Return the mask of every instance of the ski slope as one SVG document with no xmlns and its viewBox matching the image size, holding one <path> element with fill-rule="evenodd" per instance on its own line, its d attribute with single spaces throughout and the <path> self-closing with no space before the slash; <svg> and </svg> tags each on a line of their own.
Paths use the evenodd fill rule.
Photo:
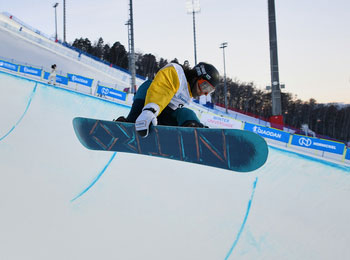
<svg viewBox="0 0 350 260">
<path fill-rule="evenodd" d="M 350 210 L 348 200 L 350 196 L 349 168 L 319 161 L 277 149 L 271 148 L 267 164 L 258 170 L 245 175 L 215 168 L 144 156 L 86 150 L 76 139 L 72 126 L 72 119 L 77 116 L 111 119 L 127 113 L 130 108 L 0 72 L 0 170 L 1 174 L 0 191 L 0 259 L 131 259 L 349 259 L 350 230 L 349 226 Z"/>
</svg>

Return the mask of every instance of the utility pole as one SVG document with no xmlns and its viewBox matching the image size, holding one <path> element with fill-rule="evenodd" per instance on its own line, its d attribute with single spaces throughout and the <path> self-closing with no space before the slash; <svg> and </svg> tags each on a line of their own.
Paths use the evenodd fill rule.
<svg viewBox="0 0 350 260">
<path fill-rule="evenodd" d="M 224 70 L 224 100 L 226 113 L 228 113 L 227 102 L 227 91 L 226 74 L 225 57 L 225 48 L 226 48 L 228 44 L 227 42 L 223 42 L 220 46 L 223 50 L 223 54 Z"/>
<path fill-rule="evenodd" d="M 134 42 L 134 38 L 133 19 L 133 13 L 132 0 L 130 0 L 129 7 L 129 20 L 126 24 L 128 27 L 128 37 L 129 57 L 129 71 L 131 75 L 131 93 L 135 93 L 136 91 L 136 72 L 135 59 Z"/>
<path fill-rule="evenodd" d="M 57 7 L 59 3 L 56 2 L 53 6 L 53 7 L 55 10 L 55 42 L 59 41 L 58 40 L 57 31 Z"/>
<path fill-rule="evenodd" d="M 197 63 L 197 58 L 196 41 L 196 33 L 195 18 L 195 14 L 200 12 L 200 7 L 199 0 L 188 0 L 186 3 L 187 8 L 187 12 L 188 14 L 192 14 L 193 18 L 193 27 L 194 45 L 194 52 L 195 66 Z"/>
<path fill-rule="evenodd" d="M 66 0 L 63 0 L 63 42 L 66 43 Z"/>
<path fill-rule="evenodd" d="M 278 57 L 277 46 L 277 38 L 276 27 L 275 4 L 275 0 L 268 0 L 268 6 L 269 28 L 269 32 L 270 54 L 270 62 L 271 78 L 272 100 L 272 115 L 281 115 L 281 95 L 279 77 Z"/>
</svg>

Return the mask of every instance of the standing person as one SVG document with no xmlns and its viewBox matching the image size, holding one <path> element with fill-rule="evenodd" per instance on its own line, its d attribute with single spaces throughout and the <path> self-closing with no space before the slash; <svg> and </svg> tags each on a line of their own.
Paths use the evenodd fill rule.
<svg viewBox="0 0 350 260">
<path fill-rule="evenodd" d="M 51 83 L 53 80 L 53 85 L 56 85 L 56 66 L 57 68 L 56 64 L 53 64 L 51 67 L 51 72 L 49 78 L 48 84 L 52 84 Z"/>
<path fill-rule="evenodd" d="M 200 121 L 193 111 L 183 107 L 190 103 L 192 97 L 197 98 L 202 95 L 208 95 L 214 91 L 219 82 L 219 73 L 213 65 L 207 63 L 201 62 L 191 69 L 186 66 L 182 66 L 176 63 L 170 63 L 161 69 L 155 76 L 153 81 L 148 80 L 141 85 L 135 95 L 133 104 L 128 117 L 120 117 L 115 121 L 133 122 L 138 133 L 144 138 L 148 135 L 150 125 L 165 125 L 191 127 L 205 127 Z"/>
</svg>

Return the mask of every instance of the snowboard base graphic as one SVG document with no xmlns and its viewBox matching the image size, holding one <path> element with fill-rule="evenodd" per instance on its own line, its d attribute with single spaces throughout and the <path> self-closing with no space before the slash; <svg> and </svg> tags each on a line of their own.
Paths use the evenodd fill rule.
<svg viewBox="0 0 350 260">
<path fill-rule="evenodd" d="M 82 145 L 91 150 L 113 151 L 146 155 L 153 156 L 210 166 L 240 172 L 247 172 L 255 170 L 262 166 L 266 162 L 268 154 L 268 148 L 265 140 L 257 134 L 247 131 L 235 129 L 218 129 L 165 126 L 155 126 L 151 127 L 148 137 L 144 138 L 140 137 L 135 130 L 134 123 L 117 122 L 78 117 L 73 119 L 73 124 L 75 132 Z"/>
</svg>

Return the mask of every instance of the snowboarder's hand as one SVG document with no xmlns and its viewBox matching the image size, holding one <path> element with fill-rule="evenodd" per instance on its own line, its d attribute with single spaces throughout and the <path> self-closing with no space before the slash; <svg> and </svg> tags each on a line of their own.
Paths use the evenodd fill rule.
<svg viewBox="0 0 350 260">
<path fill-rule="evenodd" d="M 157 125 L 157 117 L 159 113 L 159 107 L 158 105 L 153 103 L 148 103 L 143 109 L 141 113 L 136 120 L 135 124 L 135 128 L 139 135 L 143 137 L 147 137 L 149 133 L 149 130 L 151 123 L 155 126 Z"/>
</svg>

